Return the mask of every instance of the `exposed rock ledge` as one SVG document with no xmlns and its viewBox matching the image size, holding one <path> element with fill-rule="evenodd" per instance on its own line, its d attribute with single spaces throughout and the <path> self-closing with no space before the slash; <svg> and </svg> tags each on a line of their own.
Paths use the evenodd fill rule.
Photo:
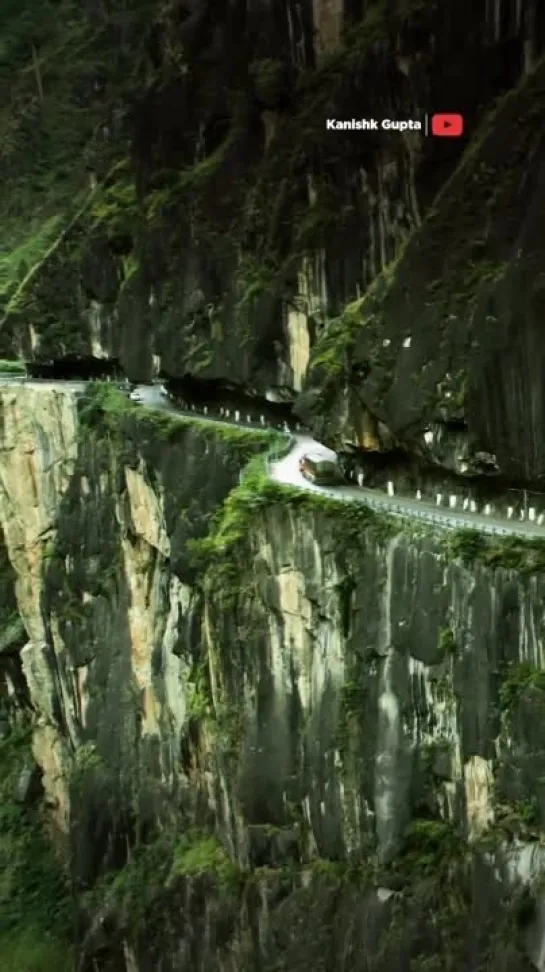
<svg viewBox="0 0 545 972">
<path fill-rule="evenodd" d="M 413 535 L 372 516 L 320 501 L 297 503 L 280 492 L 231 496 L 222 534 L 189 555 L 188 540 L 203 538 L 208 515 L 237 483 L 240 463 L 253 447 L 214 428 L 163 423 L 130 408 L 117 414 L 81 413 L 69 393 L 2 390 L 0 513 L 28 642 L 20 653 L 35 715 L 34 747 L 50 808 L 83 886 L 92 884 L 104 868 L 124 865 L 120 849 L 134 838 L 125 809 L 136 801 L 141 829 L 183 812 L 176 839 L 193 827 L 215 830 L 230 863 L 201 842 L 181 852 L 176 873 L 186 888 L 178 902 L 180 923 L 158 924 L 160 947 L 175 971 L 187 968 L 175 955 L 197 949 L 197 969 L 250 970 L 259 956 L 263 968 L 305 969 L 315 946 L 306 915 L 316 929 L 321 907 L 351 927 L 347 959 L 334 947 L 336 969 L 361 969 L 375 946 L 357 935 L 355 915 L 377 915 L 379 937 L 394 923 L 400 938 L 387 941 L 384 970 L 423 947 L 443 957 L 456 948 L 461 970 L 467 947 L 496 958 L 507 945 L 487 933 L 479 947 L 473 942 L 479 911 L 504 916 L 512 955 L 503 968 L 520 972 L 523 944 L 536 963 L 542 939 L 537 911 L 523 933 L 517 925 L 518 891 L 496 862 L 507 840 L 536 848 L 542 829 L 543 721 L 545 694 L 541 685 L 544 577 L 454 560 L 443 537 Z M 112 887 L 100 946 L 114 954 L 123 940 L 124 968 L 143 971 L 159 943 L 140 940 L 129 911 L 115 904 Z M 196 851 L 200 873 L 212 872 L 217 886 L 234 867 L 238 876 L 227 905 L 194 883 Z M 167 875 L 152 896 L 164 917 L 177 884 Z M 208 933 L 187 919 L 198 899 L 206 909 Z M 303 938 L 283 935 L 288 915 L 301 925 Z M 514 876 L 533 885 L 541 865 Z M 219 937 L 224 907 L 230 916 L 227 942 Z M 252 945 L 244 931 L 245 921 L 261 929 Z M 447 874 L 458 903 L 443 895 Z M 439 932 L 427 925 L 430 907 L 437 916 Z M 324 927 L 319 937 L 324 950 L 332 932 Z M 99 939 L 87 939 L 90 961 Z M 360 874 L 358 892 L 347 873 Z M 335 897 L 341 873 L 344 891 Z"/>
</svg>

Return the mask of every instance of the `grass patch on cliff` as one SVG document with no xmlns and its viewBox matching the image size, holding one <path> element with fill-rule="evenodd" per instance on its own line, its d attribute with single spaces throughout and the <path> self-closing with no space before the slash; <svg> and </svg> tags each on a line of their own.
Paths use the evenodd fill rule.
<svg viewBox="0 0 545 972">
<path fill-rule="evenodd" d="M 504 711 L 511 710 L 524 692 L 529 688 L 533 688 L 545 693 L 545 671 L 540 669 L 528 662 L 519 662 L 506 667 L 505 676 L 499 690 L 499 699 L 500 709 Z"/>
<path fill-rule="evenodd" d="M 0 966 L 4 972 L 49 972 L 53 968 L 61 972 L 68 972 L 74 967 L 71 937 L 74 918 L 67 880 L 55 858 L 45 833 L 39 800 L 20 800 L 17 796 L 18 784 L 23 773 L 34 766 L 30 749 L 30 730 L 15 728 L 0 741 Z"/>
<path fill-rule="evenodd" d="M 545 539 L 526 539 L 516 535 L 497 538 L 472 529 L 454 530 L 449 536 L 447 548 L 451 558 L 461 560 L 465 566 L 470 567 L 480 564 L 492 569 L 500 568 L 514 570 L 522 576 L 529 576 L 545 572 Z"/>
<path fill-rule="evenodd" d="M 183 882 L 208 881 L 220 892 L 236 892 L 242 875 L 236 864 L 232 861 L 224 847 L 214 835 L 191 828 L 184 830 L 180 822 L 180 829 L 167 828 L 158 833 L 156 837 L 131 849 L 129 859 L 123 868 L 105 874 L 85 896 L 85 903 L 91 913 L 98 911 L 109 916 L 134 932 L 146 926 L 152 912 L 161 907 L 161 901 L 168 902 L 171 892 Z"/>
<path fill-rule="evenodd" d="M 347 305 L 341 315 L 337 318 L 329 321 L 326 328 L 317 345 L 311 360 L 311 367 L 323 372 L 330 377 L 338 377 L 346 372 L 351 352 L 354 348 L 357 332 L 362 324 L 361 311 L 363 298 Z"/>
<path fill-rule="evenodd" d="M 263 484 L 262 493 L 268 504 L 282 504 L 297 514 L 323 515 L 339 539 L 340 544 L 346 547 L 356 547 L 361 541 L 363 532 L 370 532 L 379 542 L 384 542 L 401 531 L 398 523 L 386 513 L 380 513 L 370 507 L 363 502 L 347 501 L 339 496 L 308 491 L 268 480 Z"/>
<path fill-rule="evenodd" d="M 424 819 L 416 818 L 411 821 L 406 830 L 400 856 L 400 860 L 408 869 L 411 874 L 435 873 L 446 868 L 449 862 L 459 857 L 461 848 L 465 847 L 462 833 L 457 831 L 451 823 L 442 819 Z"/>
<path fill-rule="evenodd" d="M 3 935 L 0 931 L 0 959 L 2 972 L 56 972 L 74 972 L 74 954 L 70 945 L 65 942 L 45 939 L 43 929 L 38 927 L 34 928 L 23 927 L 17 929 L 11 934 Z"/>
<path fill-rule="evenodd" d="M 310 411 L 316 418 L 317 437 L 326 437 L 331 416 L 344 408 L 344 399 L 348 389 L 357 388 L 367 377 L 373 364 L 381 365 L 384 381 L 392 371 L 394 359 L 391 342 L 386 346 L 380 340 L 381 321 L 380 302 L 387 289 L 401 258 L 401 251 L 396 257 L 372 282 L 363 297 L 348 303 L 338 317 L 328 320 L 313 348 L 310 359 L 307 377 L 307 386 L 311 393 L 306 397 Z M 355 362 L 358 341 L 364 334 L 370 350 L 365 361 Z"/>
<path fill-rule="evenodd" d="M 182 427 L 192 424 L 191 419 L 174 415 L 133 402 L 125 393 L 111 383 L 93 382 L 87 385 L 84 395 L 78 400 L 79 417 L 82 427 L 100 434 L 119 435 L 127 432 L 130 425 L 134 424 L 142 430 L 152 434 L 157 440 L 170 441 L 175 438 Z"/>
<path fill-rule="evenodd" d="M 189 833 L 185 840 L 178 843 L 175 847 L 172 863 L 167 883 L 173 883 L 178 877 L 193 877 L 210 876 L 222 887 L 237 887 L 240 877 L 240 871 L 216 837 L 193 833 Z"/>
<path fill-rule="evenodd" d="M 223 556 L 246 538 L 249 526 L 254 517 L 267 506 L 266 490 L 268 482 L 267 461 L 267 454 L 259 454 L 251 458 L 242 472 L 239 485 L 231 491 L 211 522 L 209 534 L 204 538 L 190 542 L 192 561 L 202 569 L 218 558 Z M 275 445 L 277 449 L 286 442 L 286 437 L 278 434 L 269 434 L 268 443 L 272 449 Z"/>
<path fill-rule="evenodd" d="M 79 401 L 79 416 L 82 427 L 104 433 L 118 434 L 128 432 L 130 425 L 134 425 L 159 440 L 173 442 L 184 429 L 197 428 L 205 436 L 220 440 L 230 445 L 240 453 L 245 454 L 247 449 L 254 450 L 258 447 L 269 448 L 275 440 L 275 433 L 261 429 L 240 428 L 202 417 L 177 414 L 133 402 L 124 392 L 111 383 L 93 382 L 88 385 L 84 395 Z"/>
<path fill-rule="evenodd" d="M 438 651 L 443 658 L 447 656 L 454 656 L 458 654 L 459 649 L 453 630 L 449 627 L 442 627 L 439 629 L 438 640 Z"/>
<path fill-rule="evenodd" d="M 116 163 L 109 175 L 104 185 L 98 188 L 94 196 L 89 215 L 94 226 L 103 230 L 107 238 L 112 241 L 121 237 L 131 237 L 139 210 L 135 183 L 130 168 L 130 159 L 124 159 Z"/>
<path fill-rule="evenodd" d="M 288 511 L 295 517 L 313 518 L 317 530 L 319 522 L 330 531 L 343 555 L 361 550 L 362 535 L 370 533 L 381 544 L 399 532 L 399 525 L 390 517 L 377 513 L 363 503 L 352 503 L 333 496 L 308 491 L 277 482 L 269 477 L 267 457 L 262 455 L 253 458 L 245 469 L 240 485 L 231 491 L 212 523 L 208 536 L 192 544 L 192 555 L 201 569 L 213 564 L 220 565 L 235 581 L 238 575 L 237 558 L 232 556 L 259 527 L 260 520 L 276 509 Z M 289 448 L 289 439 L 278 437 L 280 445 L 285 450 Z"/>
</svg>

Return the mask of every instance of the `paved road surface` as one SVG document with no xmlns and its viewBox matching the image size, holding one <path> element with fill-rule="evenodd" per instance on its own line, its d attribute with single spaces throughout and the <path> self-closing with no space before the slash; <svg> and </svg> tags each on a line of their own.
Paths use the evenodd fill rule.
<svg viewBox="0 0 545 972">
<path fill-rule="evenodd" d="M 434 506 L 428 502 L 405 497 L 389 496 L 377 490 L 347 485 L 331 488 L 320 487 L 307 481 L 299 472 L 299 461 L 303 454 L 318 451 L 334 459 L 335 454 L 306 434 L 295 434 L 293 449 L 283 458 L 269 466 L 270 476 L 276 481 L 309 491 L 332 496 L 339 500 L 363 502 L 372 507 L 401 518 L 414 518 L 448 529 L 476 529 L 484 533 L 504 536 L 515 535 L 528 538 L 545 538 L 545 526 L 528 521 L 509 520 L 479 513 L 466 513 Z M 235 421 L 233 409 L 227 419 L 203 415 L 198 409 L 185 411 L 177 407 L 162 393 L 159 384 L 136 386 L 142 402 L 147 407 L 183 416 L 196 416 L 199 420 L 233 426 L 259 428 L 259 423 L 248 424 L 244 419 L 244 413 L 240 414 L 241 421 Z M 19 385 L 39 389 L 49 388 L 74 393 L 83 393 L 87 383 L 79 381 L 64 381 L 32 380 L 9 376 L 0 376 L 0 384 Z"/>
<path fill-rule="evenodd" d="M 332 488 L 325 488 L 313 485 L 303 478 L 299 470 L 299 460 L 305 453 L 319 451 L 324 453 L 325 457 L 335 458 L 335 454 L 309 437 L 297 434 L 294 447 L 286 457 L 271 466 L 271 476 L 279 482 L 349 501 L 363 502 L 372 507 L 402 518 L 410 517 L 436 524 L 442 528 L 455 529 L 465 528 L 478 530 L 485 533 L 505 536 L 516 535 L 532 539 L 539 538 L 545 539 L 545 526 L 530 522 L 512 521 L 483 514 L 457 511 L 434 506 L 429 502 L 398 496 L 391 497 L 381 492 L 363 487 L 349 485 Z"/>
</svg>

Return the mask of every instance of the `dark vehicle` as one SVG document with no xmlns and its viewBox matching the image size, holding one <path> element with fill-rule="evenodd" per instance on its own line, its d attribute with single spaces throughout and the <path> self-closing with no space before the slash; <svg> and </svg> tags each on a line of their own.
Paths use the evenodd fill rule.
<svg viewBox="0 0 545 972">
<path fill-rule="evenodd" d="M 318 485 L 337 485 L 341 483 L 343 479 L 340 469 L 336 461 L 328 457 L 318 453 L 303 455 L 299 462 L 299 468 L 304 478 Z"/>
</svg>

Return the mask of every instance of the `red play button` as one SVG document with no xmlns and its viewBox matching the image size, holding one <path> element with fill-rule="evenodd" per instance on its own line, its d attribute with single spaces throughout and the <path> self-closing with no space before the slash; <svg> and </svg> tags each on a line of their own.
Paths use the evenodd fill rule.
<svg viewBox="0 0 545 972">
<path fill-rule="evenodd" d="M 442 114 L 434 114 L 431 119 L 431 131 L 433 136 L 444 137 L 459 137 L 463 135 L 464 125 L 463 115 L 456 113 L 446 113 Z"/>
</svg>

